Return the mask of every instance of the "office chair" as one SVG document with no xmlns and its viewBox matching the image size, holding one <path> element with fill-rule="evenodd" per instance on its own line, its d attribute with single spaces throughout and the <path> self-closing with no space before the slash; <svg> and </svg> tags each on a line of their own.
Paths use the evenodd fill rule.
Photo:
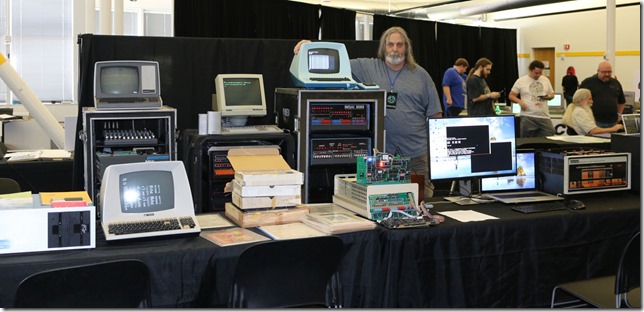
<svg viewBox="0 0 644 312">
<path fill-rule="evenodd" d="M 338 268 L 342 259 L 344 247 L 341 238 L 333 236 L 318 237 L 277 241 L 269 241 L 250 246 L 241 253 L 234 273 L 231 291 L 228 304 L 229 308 L 274 308 L 297 307 L 342 307 L 343 302 Z"/>
<path fill-rule="evenodd" d="M 147 265 L 140 260 L 128 259 L 54 269 L 36 273 L 26 278 L 19 284 L 14 303 L 14 308 L 139 308 L 150 307 L 150 279 Z"/>
<path fill-rule="evenodd" d="M 16 193 L 21 191 L 21 188 L 18 182 L 10 178 L 0 178 L 0 194 L 3 194 Z"/>
<path fill-rule="evenodd" d="M 553 290 L 552 295 L 551 308 L 567 305 L 566 307 L 584 307 L 593 306 L 599 308 L 639 308 L 641 305 L 641 291 L 631 291 L 640 287 L 640 233 L 639 231 L 631 237 L 624 248 L 621 255 L 616 275 L 589 279 L 580 281 L 566 283 L 556 286 Z M 576 300 L 561 302 L 556 302 L 557 290 L 562 290 L 566 293 L 576 298 Z"/>
</svg>

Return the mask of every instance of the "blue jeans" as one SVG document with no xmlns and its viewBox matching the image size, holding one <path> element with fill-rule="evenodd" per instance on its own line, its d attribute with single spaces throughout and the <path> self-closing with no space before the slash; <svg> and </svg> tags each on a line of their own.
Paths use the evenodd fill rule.
<svg viewBox="0 0 644 312">
<path fill-rule="evenodd" d="M 617 124 L 615 123 L 617 122 L 602 122 L 596 121 L 596 125 L 601 128 L 610 128 Z"/>
</svg>

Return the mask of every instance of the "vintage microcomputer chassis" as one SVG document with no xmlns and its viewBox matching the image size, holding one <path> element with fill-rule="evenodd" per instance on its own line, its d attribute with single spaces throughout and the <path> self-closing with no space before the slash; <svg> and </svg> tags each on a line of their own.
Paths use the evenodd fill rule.
<svg viewBox="0 0 644 312">
<path fill-rule="evenodd" d="M 0 208 L 0 254 L 81 249 L 90 249 L 96 247 L 96 211 L 94 206 L 55 208 L 45 207 L 23 208 Z"/>
<path fill-rule="evenodd" d="M 364 185 L 357 183 L 356 174 L 337 174 L 334 180 L 334 188 L 333 203 L 360 215 L 372 220 L 381 220 L 386 218 L 392 210 L 399 210 L 413 216 L 417 216 L 416 203 L 418 196 L 418 183 L 411 183 Z M 404 214 L 393 213 L 392 217 L 397 218 L 406 217 Z"/>
<path fill-rule="evenodd" d="M 543 190 L 549 193 L 568 195 L 612 191 L 631 190 L 631 154 L 627 152 L 620 152 L 587 150 L 556 150 L 539 152 L 539 166 L 542 177 Z"/>
</svg>

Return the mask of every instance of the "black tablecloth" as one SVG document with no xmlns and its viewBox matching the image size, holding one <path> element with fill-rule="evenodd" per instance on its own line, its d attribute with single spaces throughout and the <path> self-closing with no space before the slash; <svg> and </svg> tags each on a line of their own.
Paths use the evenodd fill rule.
<svg viewBox="0 0 644 312">
<path fill-rule="evenodd" d="M 453 204 L 436 204 L 432 211 L 461 210 L 475 210 L 500 219 L 463 223 L 447 218 L 443 224 L 422 229 L 389 230 L 379 227 L 374 230 L 339 235 L 345 243 L 345 253 L 341 268 L 345 306 L 378 308 L 393 307 L 430 307 L 507 308 L 548 306 L 552 288 L 559 283 L 615 273 L 620 251 L 632 233 L 640 228 L 640 197 L 627 191 L 580 196 L 587 206 L 585 210 L 566 210 L 526 215 L 510 210 L 509 206 L 494 204 L 471 206 L 457 206 Z M 127 258 L 142 259 L 151 270 L 152 307 L 190 307 L 225 306 L 236 258 L 247 245 L 221 248 L 200 237 L 168 237 L 151 240 L 108 243 L 98 234 L 96 249 L 9 255 L 0 255 L 0 307 L 11 307 L 17 286 L 28 275 L 51 268 Z"/>
</svg>

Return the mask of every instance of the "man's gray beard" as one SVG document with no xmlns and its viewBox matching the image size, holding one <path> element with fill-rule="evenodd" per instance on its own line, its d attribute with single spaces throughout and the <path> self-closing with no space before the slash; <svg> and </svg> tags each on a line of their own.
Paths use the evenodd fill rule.
<svg viewBox="0 0 644 312">
<path fill-rule="evenodd" d="M 396 56 L 388 55 L 386 57 L 387 62 L 393 65 L 399 65 L 403 63 L 405 59 L 403 56 L 399 55 Z"/>
</svg>

